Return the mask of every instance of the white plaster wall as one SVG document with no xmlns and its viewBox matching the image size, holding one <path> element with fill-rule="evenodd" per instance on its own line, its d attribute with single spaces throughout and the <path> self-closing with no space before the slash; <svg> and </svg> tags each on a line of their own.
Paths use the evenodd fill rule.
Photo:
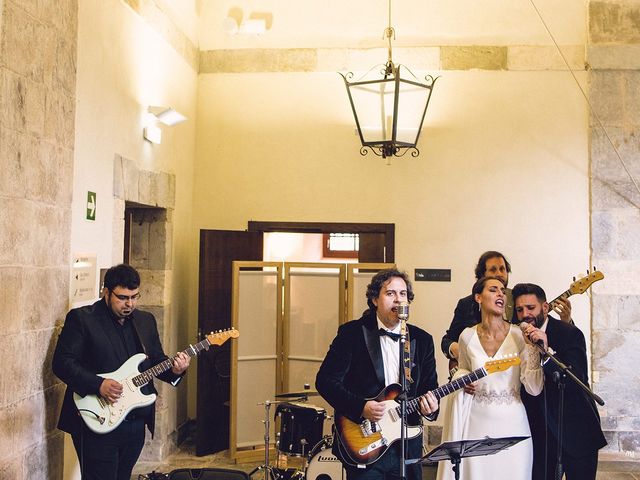
<svg viewBox="0 0 640 480">
<path fill-rule="evenodd" d="M 388 24 L 388 0 L 355 0 L 347 2 L 339 0 L 267 0 L 263 1 L 247 0 L 202 0 L 201 5 L 200 50 L 232 48 L 368 47 L 380 44 L 383 32 Z M 452 3 L 435 0 L 404 0 L 392 2 L 391 24 L 395 27 L 397 36 L 396 45 L 551 45 L 547 32 L 530 0 L 458 0 Z M 586 2 L 582 0 L 534 0 L 535 5 L 560 44 L 584 44 L 586 40 Z M 221 29 L 223 19 L 230 15 L 236 18 L 260 17 L 269 19 L 267 32 L 258 36 L 228 35 Z"/>
<path fill-rule="evenodd" d="M 172 318 L 187 323 L 189 313 L 185 295 L 189 287 L 185 268 L 193 240 L 190 228 L 195 137 L 195 111 L 197 74 L 184 59 L 121 0 L 83 0 L 79 2 L 75 155 L 72 218 L 71 252 L 96 252 L 100 269 L 122 261 L 122 253 L 114 252 L 113 231 L 121 226 L 114 224 L 113 165 L 116 154 L 135 161 L 138 169 L 175 174 L 176 180 L 176 200 L 173 218 L 173 287 L 168 301 L 172 306 Z M 142 129 L 147 120 L 146 110 L 149 105 L 169 105 L 189 117 L 188 122 L 172 127 L 162 126 L 163 141 L 161 145 L 153 145 L 143 140 Z M 97 193 L 96 222 L 86 221 L 85 216 L 87 190 Z M 70 452 L 65 461 L 65 478 L 78 478 L 72 446 L 68 444 L 66 450 Z"/>
<path fill-rule="evenodd" d="M 587 107 L 568 73 L 559 72 L 445 72 L 436 86 L 419 146 L 420 156 L 392 160 L 391 165 L 371 154 L 362 158 L 342 81 L 337 74 L 213 74 L 200 76 L 198 107 L 198 145 L 193 219 L 195 228 L 245 229 L 248 220 L 367 222 L 396 223 L 396 263 L 410 272 L 419 267 L 452 268 L 452 283 L 417 283 L 412 320 L 432 333 L 438 343 L 451 319 L 456 300 L 470 292 L 476 259 L 484 250 L 497 249 L 506 253 L 514 268 L 511 285 L 519 281 L 540 282 L 552 298 L 567 289 L 573 275 L 586 271 L 589 265 Z M 574 298 L 574 319 L 589 336 L 588 298 Z M 440 379 L 446 379 L 444 356 L 437 354 Z M 197 255 L 191 257 L 195 279 Z"/>
</svg>

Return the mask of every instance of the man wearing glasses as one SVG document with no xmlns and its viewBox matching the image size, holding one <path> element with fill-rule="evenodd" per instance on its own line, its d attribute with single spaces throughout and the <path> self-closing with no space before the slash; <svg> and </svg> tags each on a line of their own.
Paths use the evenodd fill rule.
<svg viewBox="0 0 640 480">
<path fill-rule="evenodd" d="M 118 427 L 107 433 L 95 433 L 85 425 L 74 403 L 73 392 L 81 396 L 95 395 L 112 404 L 117 403 L 123 393 L 123 385 L 114 379 L 101 377 L 97 374 L 117 371 L 131 356 L 143 352 L 147 358 L 140 366 L 141 372 L 169 358 L 164 353 L 160 340 L 155 318 L 151 313 L 135 309 L 139 298 L 140 275 L 132 266 L 121 264 L 111 268 L 105 273 L 103 297 L 92 305 L 73 309 L 68 313 L 57 343 L 53 358 L 53 371 L 67 386 L 58 425 L 59 429 L 71 434 L 80 463 L 83 479 L 106 479 L 129 480 L 134 466 L 143 448 L 145 437 L 145 424 L 153 436 L 155 419 L 155 404 L 132 409 Z M 173 362 L 172 368 L 159 375 L 159 379 L 174 385 L 178 384 L 189 364 L 189 355 L 179 352 Z M 158 393 L 151 381 L 141 389 L 143 394 Z"/>
</svg>

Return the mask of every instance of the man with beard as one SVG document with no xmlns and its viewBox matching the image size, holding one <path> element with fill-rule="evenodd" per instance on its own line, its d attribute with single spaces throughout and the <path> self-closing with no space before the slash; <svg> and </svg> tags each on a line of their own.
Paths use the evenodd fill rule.
<svg viewBox="0 0 640 480">
<path fill-rule="evenodd" d="M 536 284 L 520 283 L 513 287 L 513 297 L 518 321 L 526 322 L 523 331 L 534 342 L 542 340 L 556 358 L 571 368 L 574 375 L 588 385 L 586 345 L 583 333 L 575 326 L 548 316 L 549 307 L 544 290 Z M 607 444 L 601 429 L 599 414 L 592 398 L 570 379 L 565 379 L 562 433 L 562 461 L 567 480 L 595 480 L 596 476 L 599 449 Z M 543 366 L 545 381 L 543 394 L 536 397 L 530 396 L 524 390 L 520 393 L 528 415 L 534 448 L 533 480 L 554 480 L 557 461 L 559 422 L 559 390 L 555 380 L 559 371 L 555 363 L 547 359 Z"/>
<path fill-rule="evenodd" d="M 459 300 L 454 311 L 454 315 L 449 328 L 441 340 L 441 348 L 446 357 L 450 359 L 449 368 L 451 370 L 457 365 L 458 351 L 458 339 L 464 329 L 480 323 L 480 313 L 472 294 Z M 504 255 L 497 251 L 486 251 L 480 257 L 474 271 L 476 280 L 486 276 L 499 278 L 507 287 L 511 270 L 511 266 Z M 571 303 L 566 299 L 557 299 L 557 311 L 562 321 L 571 322 Z M 506 301 L 504 319 L 509 322 L 515 319 L 511 289 L 505 288 L 505 295 Z M 464 389 L 470 393 L 469 389 Z"/>
<path fill-rule="evenodd" d="M 365 419 L 376 422 L 382 419 L 386 411 L 383 403 L 374 399 L 387 385 L 400 382 L 400 374 L 406 375 L 409 398 L 415 398 L 426 393 L 419 403 L 419 410 L 407 416 L 409 426 L 421 423 L 420 415 L 432 421 L 437 417 L 438 404 L 434 395 L 429 392 L 437 387 L 437 380 L 433 340 L 430 334 L 411 324 L 407 325 L 408 334 L 403 355 L 412 368 L 402 369 L 403 360 L 400 356 L 399 341 L 401 326 L 397 310 L 401 304 L 411 302 L 414 296 L 408 275 L 395 269 L 387 269 L 377 273 L 368 285 L 366 295 L 369 308 L 360 319 L 341 325 L 317 374 L 316 387 L 319 393 L 336 410 L 336 423 L 339 424 L 338 416 L 347 418 L 358 425 Z M 393 442 L 388 450 L 369 465 L 358 465 L 341 447 L 339 434 L 333 446 L 334 453 L 343 463 L 349 480 L 379 480 L 400 472 L 401 463 L 401 441 Z M 408 441 L 407 459 L 419 459 L 422 455 L 422 435 Z M 421 463 L 406 466 L 407 480 L 422 480 Z"/>
<path fill-rule="evenodd" d="M 121 264 L 111 268 L 106 272 L 104 280 L 104 297 L 92 305 L 73 309 L 68 313 L 57 343 L 53 358 L 53 371 L 67 386 L 58 425 L 59 429 L 70 433 L 80 462 L 82 478 L 86 480 L 129 480 L 134 466 L 142 450 L 145 439 L 145 424 L 153 436 L 155 420 L 155 404 L 132 409 L 118 427 L 107 433 L 95 433 L 86 426 L 81 418 L 73 400 L 74 393 L 84 396 L 91 394 L 101 397 L 102 401 L 114 404 L 118 402 L 123 393 L 123 385 L 117 381 L 97 374 L 117 371 L 125 361 L 135 354 L 144 352 L 148 358 L 139 365 L 142 372 L 169 358 L 163 353 L 156 322 L 153 314 L 135 309 L 140 296 L 140 276 L 132 266 Z M 175 386 L 181 379 L 189 364 L 189 356 L 180 351 L 173 360 L 172 368 L 157 377 Z M 157 393 L 152 381 L 141 388 L 143 394 Z"/>
</svg>

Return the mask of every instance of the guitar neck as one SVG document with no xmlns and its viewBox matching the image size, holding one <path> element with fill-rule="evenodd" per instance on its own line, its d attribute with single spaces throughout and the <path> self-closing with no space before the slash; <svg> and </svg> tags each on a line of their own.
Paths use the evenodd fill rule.
<svg viewBox="0 0 640 480">
<path fill-rule="evenodd" d="M 431 391 L 438 400 L 488 375 L 488 374 L 484 367 L 481 367 L 468 374 L 439 387 Z M 421 398 L 426 396 L 426 394 L 411 400 L 406 403 L 407 407 L 407 413 L 412 413 L 419 410 L 419 402 Z"/>
<path fill-rule="evenodd" d="M 549 306 L 549 310 L 553 310 L 560 299 L 565 299 L 572 295 L 572 293 L 570 290 L 566 290 L 566 291 L 549 302 L 548 301 Z"/>
<path fill-rule="evenodd" d="M 176 355 L 165 360 L 133 377 L 133 382 L 138 388 L 150 382 L 153 378 L 158 376 L 171 368 L 172 368 L 173 362 L 177 357 L 177 353 Z M 195 344 L 190 346 L 182 352 L 190 357 L 194 357 L 204 350 L 208 349 L 211 344 L 207 338 Z"/>
</svg>

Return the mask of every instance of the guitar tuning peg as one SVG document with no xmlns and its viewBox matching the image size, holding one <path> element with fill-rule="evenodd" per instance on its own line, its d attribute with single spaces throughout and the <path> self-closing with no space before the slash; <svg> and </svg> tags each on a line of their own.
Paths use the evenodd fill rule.
<svg viewBox="0 0 640 480">
<path fill-rule="evenodd" d="M 574 283 L 576 281 L 576 277 L 574 275 L 573 279 Z"/>
</svg>

